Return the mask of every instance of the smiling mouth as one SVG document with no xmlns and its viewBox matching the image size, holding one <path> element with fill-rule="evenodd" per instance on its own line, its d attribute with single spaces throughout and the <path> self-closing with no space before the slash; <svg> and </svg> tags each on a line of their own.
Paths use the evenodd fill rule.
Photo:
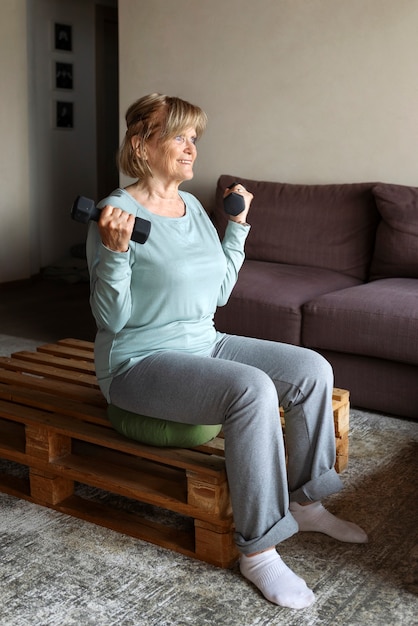
<svg viewBox="0 0 418 626">
<path fill-rule="evenodd" d="M 186 164 L 191 165 L 192 163 L 192 161 L 188 160 L 179 160 L 179 163 L 184 164 Z"/>
</svg>

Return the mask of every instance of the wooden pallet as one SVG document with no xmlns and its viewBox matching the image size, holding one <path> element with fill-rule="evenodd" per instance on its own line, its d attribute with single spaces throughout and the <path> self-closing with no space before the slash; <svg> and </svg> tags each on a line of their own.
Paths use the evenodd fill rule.
<svg viewBox="0 0 418 626">
<path fill-rule="evenodd" d="M 93 343 L 75 339 L 64 339 L 59 342 L 38 347 L 36 352 L 18 352 L 9 357 L 0 357 L 0 457 L 19 465 L 28 472 L 7 471 L 10 463 L 0 475 L 0 491 L 16 496 L 133 536 L 221 567 L 230 567 L 238 557 L 233 537 L 234 529 L 223 455 L 224 448 L 222 435 L 205 445 L 194 449 L 160 448 L 140 444 L 124 437 L 112 429 L 106 415 L 106 403 L 98 387 L 94 370 Z M 336 471 L 343 470 L 348 461 L 349 395 L 347 391 L 335 389 L 333 400 L 337 453 Z M 89 496 L 88 488 L 120 496 L 117 500 L 140 503 L 140 508 L 121 507 Z M 167 515 L 160 520 L 162 510 L 181 520 L 180 526 L 167 523 Z M 87 494 L 80 488 L 87 485 Z"/>
</svg>

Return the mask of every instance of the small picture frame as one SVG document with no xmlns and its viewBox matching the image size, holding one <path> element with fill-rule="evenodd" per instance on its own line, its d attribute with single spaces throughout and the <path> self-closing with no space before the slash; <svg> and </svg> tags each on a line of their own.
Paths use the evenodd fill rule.
<svg viewBox="0 0 418 626">
<path fill-rule="evenodd" d="M 73 90 L 73 64 L 69 63 L 55 62 L 55 89 Z"/>
<path fill-rule="evenodd" d="M 57 101 L 56 104 L 56 128 L 65 129 L 74 129 L 74 106 L 73 102 Z"/>
<path fill-rule="evenodd" d="M 56 50 L 67 51 L 72 52 L 72 26 L 67 24 L 55 23 L 54 26 L 54 44 Z"/>
</svg>

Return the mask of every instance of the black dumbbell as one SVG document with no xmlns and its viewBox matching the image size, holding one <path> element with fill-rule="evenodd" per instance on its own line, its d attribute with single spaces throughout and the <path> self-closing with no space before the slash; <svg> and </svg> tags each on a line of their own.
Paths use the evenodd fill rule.
<svg viewBox="0 0 418 626">
<path fill-rule="evenodd" d="M 225 212 L 233 216 L 236 216 L 242 212 L 245 208 L 245 202 L 243 196 L 237 193 L 233 192 L 224 198 L 224 208 Z M 231 189 L 236 185 L 240 183 L 234 182 L 226 188 Z"/>
<path fill-rule="evenodd" d="M 98 208 L 93 200 L 82 196 L 77 196 L 77 197 L 73 204 L 71 211 L 71 218 L 82 223 L 86 223 L 91 220 L 98 222 L 101 211 L 102 210 Z M 131 239 L 132 240 L 140 244 L 144 244 L 147 240 L 151 229 L 151 222 L 142 218 L 136 217 Z"/>
</svg>

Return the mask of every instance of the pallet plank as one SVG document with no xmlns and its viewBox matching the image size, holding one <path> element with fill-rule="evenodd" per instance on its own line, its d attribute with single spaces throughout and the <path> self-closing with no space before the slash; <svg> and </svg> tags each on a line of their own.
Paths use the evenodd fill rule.
<svg viewBox="0 0 418 626">
<path fill-rule="evenodd" d="M 74 338 L 65 338 L 57 341 L 58 345 L 66 346 L 71 348 L 75 348 L 78 350 L 83 350 L 88 352 L 92 354 L 94 353 L 94 343 L 91 341 Z"/>
<path fill-rule="evenodd" d="M 21 352 L 16 352 L 11 355 L 13 359 L 17 359 L 31 363 L 36 363 L 46 365 L 52 365 L 59 368 L 76 372 L 81 372 L 87 374 L 95 375 L 95 366 L 92 362 L 74 358 L 64 358 L 56 356 L 47 352 L 37 351 L 38 352 L 20 351 Z"/>
<path fill-rule="evenodd" d="M 67 371 L 55 366 L 33 363 L 9 357 L 0 357 L 0 367 L 13 371 L 50 379 L 73 383 L 94 388 L 98 388 L 97 378 L 93 375 L 80 373 L 78 372 Z"/>
<path fill-rule="evenodd" d="M 22 388 L 16 385 L 5 386 L 0 384 L 0 399 L 6 400 L 17 404 L 53 412 L 109 427 L 112 428 L 106 413 L 106 403 L 102 402 L 102 407 L 92 403 L 83 402 L 81 398 L 78 399 L 61 395 L 57 395 L 36 389 L 32 389 Z"/>
<path fill-rule="evenodd" d="M 94 352 L 89 349 L 81 349 L 72 345 L 58 344 L 46 344 L 41 346 L 38 346 L 37 351 L 41 353 L 49 354 L 53 356 L 76 359 L 83 361 L 94 362 Z"/>
<path fill-rule="evenodd" d="M 0 361 L 0 387 L 6 390 L 11 385 L 16 385 L 23 388 L 30 389 L 34 391 L 39 390 L 62 397 L 79 399 L 85 402 L 89 405 L 93 404 L 102 407 L 106 407 L 106 402 L 99 388 L 85 387 L 69 382 L 36 376 L 20 371 L 13 371 L 2 369 L 2 365 Z"/>
</svg>

